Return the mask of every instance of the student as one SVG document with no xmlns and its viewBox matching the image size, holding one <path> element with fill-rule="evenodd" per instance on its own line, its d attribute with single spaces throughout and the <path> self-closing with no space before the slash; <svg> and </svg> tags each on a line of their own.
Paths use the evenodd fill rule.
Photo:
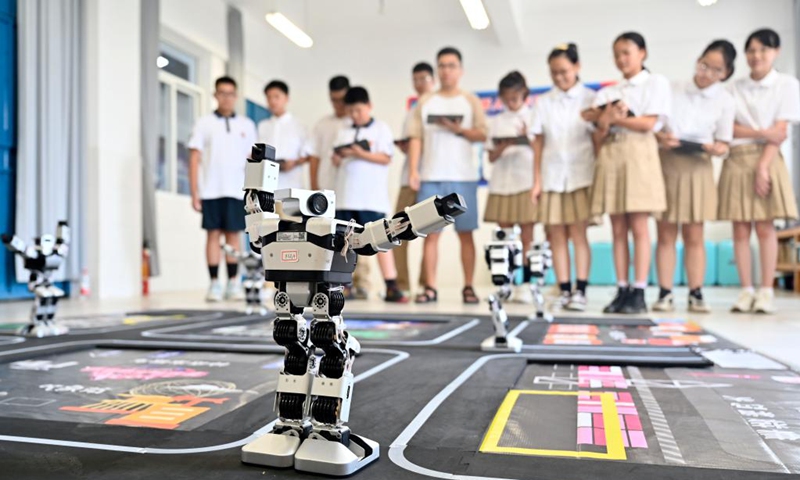
<svg viewBox="0 0 800 480">
<path fill-rule="evenodd" d="M 413 67 L 412 74 L 413 86 L 418 99 L 434 90 L 433 66 L 425 62 L 420 62 Z M 401 246 L 393 250 L 398 275 L 397 280 L 398 288 L 406 295 L 410 295 L 410 277 L 408 267 L 408 243 L 404 242 Z M 400 211 L 416 202 L 417 192 L 409 186 L 408 160 L 407 157 L 402 167 L 401 184 L 395 211 Z M 397 145 L 402 152 L 407 155 L 408 151 L 408 129 L 410 121 L 414 114 L 414 108 L 409 108 L 403 124 L 400 140 Z M 420 269 L 419 286 L 424 287 L 425 283 L 424 268 Z"/>
<path fill-rule="evenodd" d="M 333 113 L 324 117 L 318 121 L 314 127 L 307 149 L 310 156 L 310 173 L 312 190 L 334 189 L 336 184 L 336 175 L 337 169 L 331 162 L 332 149 L 339 131 L 350 124 L 350 118 L 347 113 L 344 98 L 350 86 L 349 78 L 340 75 L 329 79 L 329 98 L 333 109 Z"/>
<path fill-rule="evenodd" d="M 534 110 L 534 120 L 533 124 L 536 179 L 531 195 L 531 201 L 539 206 L 539 219 L 545 227 L 553 255 L 554 269 L 561 293 L 555 307 L 576 311 L 584 311 L 587 303 L 586 293 L 591 259 L 591 254 L 586 232 L 590 216 L 590 199 L 589 192 L 593 178 L 595 157 L 592 136 L 592 125 L 581 117 L 581 112 L 591 107 L 596 96 L 594 91 L 583 86 L 579 80 L 580 65 L 577 46 L 571 43 L 554 48 L 547 59 L 554 88 L 538 98 Z M 568 245 L 571 238 L 574 247 L 576 278 L 574 291 L 570 277 L 570 261 Z"/>
<path fill-rule="evenodd" d="M 719 182 L 719 219 L 732 221 L 735 257 L 739 276 L 743 289 L 731 311 L 740 312 L 774 313 L 772 288 L 776 271 L 778 246 L 774 224 L 775 219 L 796 219 L 798 214 L 791 180 L 779 148 L 787 137 L 788 124 L 800 121 L 800 82 L 793 76 L 777 72 L 772 65 L 780 52 L 780 37 L 774 30 L 762 29 L 751 34 L 746 41 L 745 50 L 750 76 L 735 80 L 730 89 L 736 103 L 734 134 L 730 155 L 724 162 Z M 751 268 L 750 236 L 753 222 L 758 237 L 762 285 L 758 292 L 754 292 Z"/>
<path fill-rule="evenodd" d="M 237 99 L 237 84 L 232 78 L 224 76 L 216 79 L 214 96 L 218 103 L 217 110 L 198 119 L 193 128 L 193 132 L 188 144 L 190 150 L 189 163 L 190 188 L 193 208 L 202 214 L 202 228 L 207 231 L 206 259 L 211 282 L 206 299 L 213 302 L 223 300 L 222 288 L 218 280 L 222 235 L 226 244 L 238 249 L 240 245 L 240 233 L 245 227 L 242 188 L 244 184 L 246 159 L 256 139 L 256 130 L 254 122 L 246 117 L 236 115 L 234 109 Z M 241 286 L 237 279 L 238 263 L 236 258 L 226 257 L 228 282 L 224 295 L 226 299 L 243 299 Z"/>
<path fill-rule="evenodd" d="M 697 62 L 693 80 L 672 83 L 672 113 L 664 131 L 657 133 L 660 147 L 661 166 L 666 188 L 667 210 L 659 215 L 656 260 L 660 288 L 659 299 L 653 306 L 653 311 L 674 312 L 674 298 L 672 292 L 676 261 L 675 245 L 680 227 L 685 250 L 684 258 L 689 288 L 688 311 L 704 314 L 711 311 L 703 298 L 701 289 L 705 274 L 706 260 L 703 230 L 704 222 L 715 220 L 717 215 L 717 193 L 711 156 L 727 155 L 729 143 L 732 139 L 735 107 L 734 99 L 720 84 L 733 74 L 736 51 L 730 41 L 716 40 L 707 47 Z M 680 141 L 694 142 L 701 150 L 688 151 L 689 145 Z"/>
<path fill-rule="evenodd" d="M 534 185 L 533 153 L 529 137 L 531 126 L 531 110 L 526 104 L 529 92 L 524 76 L 516 70 L 502 78 L 499 84 L 498 94 L 505 107 L 504 111 L 493 117 L 489 123 L 489 139 L 486 145 L 489 160 L 492 166 L 488 198 L 483 221 L 497 223 L 500 228 L 509 228 L 519 224 L 521 231 L 521 240 L 525 249 L 529 248 L 533 240 L 533 227 L 536 220 L 536 208 L 530 200 L 530 192 Z M 523 269 L 523 283 L 515 287 L 510 301 L 529 304 L 533 302 L 530 286 L 531 276 L 528 266 Z M 524 138 L 527 143 L 523 145 L 515 144 L 514 138 Z"/>
<path fill-rule="evenodd" d="M 274 146 L 276 150 L 276 160 L 280 163 L 279 188 L 306 188 L 306 179 L 304 165 L 307 161 L 305 150 L 307 143 L 307 132 L 305 126 L 298 121 L 287 109 L 289 98 L 289 87 L 284 81 L 274 80 L 267 84 L 264 90 L 268 107 L 273 116 L 260 122 L 258 126 L 258 138 L 260 142 Z"/>
<path fill-rule="evenodd" d="M 336 183 L 337 201 L 336 218 L 346 221 L 352 220 L 361 225 L 385 218 L 391 208 L 388 196 L 388 171 L 394 149 L 394 141 L 392 133 L 388 125 L 371 117 L 372 107 L 367 90 L 362 87 L 352 87 L 348 91 L 344 99 L 352 124 L 338 133 L 334 147 L 350 146 L 346 148 L 337 149 L 332 156 L 333 163 L 339 170 Z M 390 302 L 407 302 L 408 298 L 397 288 L 396 273 L 392 252 L 383 252 L 376 255 L 386 283 L 386 292 L 385 301 Z M 369 143 L 369 149 L 363 148 L 356 143 L 364 140 Z"/>
<path fill-rule="evenodd" d="M 409 186 L 417 191 L 419 200 L 438 194 L 443 196 L 455 192 L 463 196 L 469 208 L 466 213 L 456 218 L 455 225 L 461 248 L 461 261 L 464 275 L 463 302 L 469 304 L 480 303 L 472 286 L 475 266 L 475 250 L 473 231 L 478 228 L 477 199 L 478 167 L 473 154 L 472 143 L 486 141 L 487 126 L 485 113 L 479 99 L 473 94 L 461 90 L 459 84 L 463 73 L 461 53 L 456 48 L 446 47 L 437 53 L 437 67 L 440 86 L 439 90 L 420 98 L 416 112 L 409 128 Z M 417 303 L 428 303 L 437 301 L 436 272 L 438 261 L 438 245 L 441 232 L 428 234 L 424 241 L 425 290 L 415 298 Z M 437 122 L 429 122 L 431 115 L 453 115 L 462 117 L 460 123 L 447 118 L 433 119 Z"/>
<path fill-rule="evenodd" d="M 624 76 L 618 84 L 601 89 L 595 101 L 595 107 L 585 113 L 585 119 L 596 122 L 597 126 L 593 133 L 595 148 L 598 152 L 591 196 L 591 215 L 609 214 L 611 218 L 615 269 L 619 288 L 614 300 L 604 309 L 604 313 L 619 313 L 630 314 L 646 312 L 645 293 L 651 257 L 651 248 L 648 221 L 648 215 L 666 210 L 666 200 L 664 182 L 660 170 L 657 141 L 654 132 L 661 129 L 670 109 L 670 84 L 664 76 L 650 73 L 643 65 L 647 52 L 644 38 L 636 32 L 628 32 L 618 36 L 613 45 L 616 66 Z M 632 232 L 634 248 L 634 282 L 632 289 L 628 282 L 629 258 L 628 231 Z"/>
</svg>

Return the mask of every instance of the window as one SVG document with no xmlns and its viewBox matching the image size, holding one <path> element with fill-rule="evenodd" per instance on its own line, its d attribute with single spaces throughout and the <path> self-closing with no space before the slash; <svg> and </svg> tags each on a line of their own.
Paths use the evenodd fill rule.
<svg viewBox="0 0 800 480">
<path fill-rule="evenodd" d="M 202 90 L 193 83 L 195 79 L 196 62 L 194 58 L 166 44 L 162 44 L 161 55 L 158 59 L 160 90 L 159 121 L 159 141 L 156 189 L 186 195 L 190 195 L 189 178 L 189 153 L 188 144 L 195 121 L 201 109 Z"/>
</svg>

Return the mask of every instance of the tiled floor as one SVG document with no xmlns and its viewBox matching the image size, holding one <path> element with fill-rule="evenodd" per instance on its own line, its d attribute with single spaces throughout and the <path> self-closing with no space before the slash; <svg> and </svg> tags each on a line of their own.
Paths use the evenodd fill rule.
<svg viewBox="0 0 800 480">
<path fill-rule="evenodd" d="M 675 292 L 678 299 L 678 309 L 674 314 L 659 315 L 668 318 L 688 318 L 716 333 L 800 369 L 800 296 L 785 292 L 777 293 L 776 305 L 780 312 L 773 316 L 732 314 L 727 310 L 738 294 L 738 290 L 725 288 L 710 288 L 705 290 L 705 296 L 714 311 L 709 315 L 689 314 L 685 311 L 686 289 L 679 289 Z M 59 315 L 110 313 L 146 309 L 183 308 L 193 309 L 216 308 L 239 309 L 239 302 L 211 304 L 204 302 L 204 292 L 184 292 L 167 294 L 155 294 L 148 297 L 117 300 L 74 299 L 63 301 L 59 306 Z M 376 297 L 370 300 L 348 302 L 345 312 L 362 312 L 447 313 L 473 313 L 488 316 L 488 308 L 485 302 L 478 305 L 462 305 L 458 290 L 440 291 L 440 301 L 434 305 L 405 305 L 387 304 Z M 597 314 L 613 295 L 613 287 L 590 287 L 588 315 Z M 5 318 L 23 319 L 27 316 L 30 305 L 29 301 L 0 303 L 0 315 Z M 526 314 L 531 312 L 531 306 L 508 305 L 508 313 L 513 314 Z M 484 297 L 490 292 L 487 288 L 478 293 Z M 650 297 L 655 297 L 655 290 L 651 288 Z"/>
</svg>

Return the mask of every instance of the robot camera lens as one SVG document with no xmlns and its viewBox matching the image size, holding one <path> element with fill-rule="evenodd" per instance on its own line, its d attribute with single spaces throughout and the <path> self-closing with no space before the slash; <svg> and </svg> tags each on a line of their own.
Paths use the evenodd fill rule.
<svg viewBox="0 0 800 480">
<path fill-rule="evenodd" d="M 497 235 L 498 240 L 504 240 L 506 236 L 506 233 L 503 231 L 498 231 L 496 237 Z"/>
<path fill-rule="evenodd" d="M 327 199 L 325 195 L 321 193 L 313 193 L 308 199 L 307 204 L 309 209 L 313 214 L 318 215 L 324 214 L 328 209 L 329 204 Z"/>
</svg>

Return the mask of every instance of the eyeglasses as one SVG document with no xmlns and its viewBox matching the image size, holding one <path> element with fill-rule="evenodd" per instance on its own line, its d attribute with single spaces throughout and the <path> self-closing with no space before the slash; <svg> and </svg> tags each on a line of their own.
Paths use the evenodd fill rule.
<svg viewBox="0 0 800 480">
<path fill-rule="evenodd" d="M 438 68 L 441 69 L 456 69 L 460 66 L 459 65 L 458 63 L 438 63 Z"/>
<path fill-rule="evenodd" d="M 723 69 L 711 67 L 706 63 L 700 60 L 697 64 L 696 69 L 698 73 L 701 73 L 720 78 L 724 77 L 725 73 Z"/>
</svg>

